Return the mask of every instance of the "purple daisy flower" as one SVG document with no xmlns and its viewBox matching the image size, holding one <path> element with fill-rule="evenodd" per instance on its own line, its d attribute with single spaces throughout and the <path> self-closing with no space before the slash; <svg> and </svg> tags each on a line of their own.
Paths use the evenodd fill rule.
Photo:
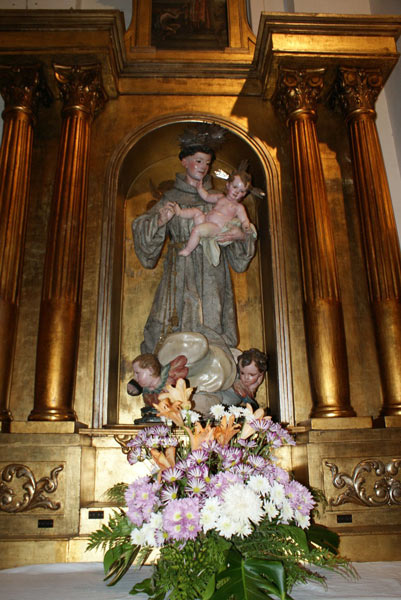
<svg viewBox="0 0 401 600">
<path fill-rule="evenodd" d="M 184 491 L 190 496 L 197 496 L 203 493 L 206 489 L 206 484 L 204 480 L 199 478 L 194 477 L 190 477 L 192 478 L 189 478 L 186 486 Z"/>
<path fill-rule="evenodd" d="M 179 487 L 175 484 L 171 484 L 173 485 L 167 485 L 162 489 L 161 494 L 161 499 L 163 503 L 167 503 L 173 500 L 179 499 L 178 498 L 178 493 Z"/>
<path fill-rule="evenodd" d="M 197 499 L 193 498 L 173 500 L 166 506 L 163 512 L 163 527 L 170 539 L 182 540 L 195 539 L 200 530 L 199 515 L 199 504 Z"/>
<path fill-rule="evenodd" d="M 209 457 L 209 453 L 203 448 L 202 448 L 195 450 L 190 453 L 187 458 L 188 464 L 197 464 L 199 465 L 207 461 Z"/>
<path fill-rule="evenodd" d="M 180 469 L 176 466 L 168 468 L 162 471 L 162 475 L 161 476 L 163 480 L 169 483 L 172 483 L 182 478 L 183 474 L 182 470 Z"/>
</svg>

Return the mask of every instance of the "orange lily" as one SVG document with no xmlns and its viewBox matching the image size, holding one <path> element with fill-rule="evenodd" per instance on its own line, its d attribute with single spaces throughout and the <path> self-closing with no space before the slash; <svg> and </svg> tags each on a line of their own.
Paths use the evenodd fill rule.
<svg viewBox="0 0 401 600">
<path fill-rule="evenodd" d="M 190 439 L 191 449 L 192 451 L 196 450 L 200 448 L 203 442 L 207 442 L 213 439 L 214 428 L 209 425 L 207 425 L 203 428 L 201 424 L 198 421 L 194 426 L 194 432 L 191 431 L 191 429 L 185 426 L 184 427 L 188 434 Z"/>
<path fill-rule="evenodd" d="M 162 471 L 175 466 L 175 459 L 176 447 L 172 446 L 166 448 L 165 453 L 162 452 L 154 448 L 150 449 L 150 452 L 154 461 L 160 469 L 158 475 L 158 479 L 160 482 Z"/>
<path fill-rule="evenodd" d="M 180 403 L 181 409 L 190 409 L 191 407 L 190 397 L 194 388 L 188 387 L 187 389 L 185 379 L 179 378 L 176 383 L 175 387 L 169 384 L 165 386 L 166 392 L 159 393 L 158 400 L 170 399 L 173 403 Z"/>
<path fill-rule="evenodd" d="M 162 416 L 172 421 L 179 427 L 183 427 L 184 423 L 181 414 L 181 405 L 180 401 L 172 402 L 167 398 L 163 399 L 155 406 L 157 410 L 157 416 Z"/>
<path fill-rule="evenodd" d="M 226 446 L 233 436 L 237 434 L 238 430 L 242 427 L 238 424 L 234 424 L 235 416 L 231 415 L 227 422 L 227 418 L 225 415 L 221 420 L 220 425 L 214 428 L 214 437 L 217 442 L 222 446 Z"/>
<path fill-rule="evenodd" d="M 246 439 L 252 436 L 255 432 L 255 431 L 248 422 L 247 419 L 244 424 L 241 432 L 238 439 Z M 248 404 L 246 406 L 248 410 L 252 413 L 252 419 L 260 419 L 262 418 L 271 419 L 271 417 L 264 417 L 264 412 L 263 408 L 258 408 L 254 413 L 251 406 L 252 405 Z"/>
</svg>

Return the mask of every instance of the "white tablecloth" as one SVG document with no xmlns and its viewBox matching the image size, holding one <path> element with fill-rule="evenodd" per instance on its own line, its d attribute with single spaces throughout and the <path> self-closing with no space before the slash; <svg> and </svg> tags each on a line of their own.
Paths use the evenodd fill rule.
<svg viewBox="0 0 401 600">
<path fill-rule="evenodd" d="M 107 587 L 103 581 L 103 563 L 63 563 L 55 564 L 33 565 L 0 571 L 0 600 L 128 600 L 134 598 L 128 593 L 134 584 L 149 575 L 151 569 L 147 566 L 140 570 L 132 568 L 122 580 L 113 587 Z M 355 563 L 360 579 L 355 581 L 343 578 L 339 575 L 326 571 L 328 587 L 327 589 L 316 583 L 297 586 L 292 590 L 291 596 L 296 600 L 364 600 L 368 599 L 383 600 L 401 600 L 401 562 Z M 143 594 L 134 597 L 140 600 L 146 600 L 147 596 Z"/>
</svg>

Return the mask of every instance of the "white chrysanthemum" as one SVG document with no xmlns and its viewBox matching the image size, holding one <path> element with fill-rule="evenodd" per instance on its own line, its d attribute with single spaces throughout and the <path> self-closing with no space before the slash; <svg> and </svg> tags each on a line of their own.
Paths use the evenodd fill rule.
<svg viewBox="0 0 401 600">
<path fill-rule="evenodd" d="M 264 495 L 267 495 L 270 491 L 271 487 L 269 481 L 265 476 L 259 474 L 257 475 L 253 475 L 249 478 L 248 485 L 254 492 Z"/>
<path fill-rule="evenodd" d="M 279 512 L 276 506 L 273 502 L 269 500 L 264 503 L 264 509 L 266 514 L 269 519 L 270 520 L 271 520 L 278 516 Z"/>
<path fill-rule="evenodd" d="M 131 540 L 133 544 L 143 546 L 150 546 L 152 547 L 156 545 L 155 536 L 154 538 L 155 528 L 151 527 L 149 523 L 145 523 L 140 529 L 134 529 L 131 534 Z"/>
<path fill-rule="evenodd" d="M 236 522 L 228 515 L 221 515 L 219 519 L 217 520 L 216 525 L 216 529 L 220 535 L 229 539 L 236 534 Z"/>
<path fill-rule="evenodd" d="M 215 405 L 210 408 L 210 412 L 216 420 L 220 420 L 226 413 L 226 411 L 224 405 L 220 404 L 216 405 Z"/>
<path fill-rule="evenodd" d="M 228 410 L 230 414 L 235 415 L 233 416 L 237 419 L 243 416 L 244 409 L 243 408 L 239 406 L 231 405 Z"/>
<path fill-rule="evenodd" d="M 222 505 L 223 514 L 227 515 L 234 521 L 245 523 L 249 520 L 256 524 L 260 522 L 263 517 L 262 501 L 258 494 L 247 486 L 241 483 L 234 483 L 225 490 L 223 496 L 223 507 Z"/>
<path fill-rule="evenodd" d="M 221 513 L 221 505 L 219 499 L 216 497 L 207 498 L 203 507 L 200 512 L 200 523 L 204 532 L 206 533 L 209 530 L 215 527 L 218 519 Z"/>
<path fill-rule="evenodd" d="M 240 522 L 236 524 L 236 529 L 235 534 L 241 537 L 241 538 L 249 536 L 252 532 L 252 528 L 250 522 L 248 521 L 246 522 Z"/>
<path fill-rule="evenodd" d="M 243 408 L 243 416 L 247 422 L 249 420 L 254 418 L 254 417 L 252 409 L 250 409 L 246 407 L 247 408 Z"/>
<path fill-rule="evenodd" d="M 270 493 L 270 497 L 272 501 L 277 505 L 275 506 L 281 507 L 282 504 L 285 498 L 285 491 L 284 486 L 277 482 L 274 482 L 271 488 Z"/>
<path fill-rule="evenodd" d="M 310 516 L 301 514 L 299 511 L 295 511 L 294 517 L 297 524 L 297 525 L 303 529 L 308 528 L 310 524 Z"/>
<path fill-rule="evenodd" d="M 150 526 L 154 528 L 155 529 L 160 529 L 160 531 L 163 527 L 163 520 L 162 513 L 160 512 L 155 512 L 157 513 L 152 513 L 152 515 L 149 522 Z"/>
<path fill-rule="evenodd" d="M 201 415 L 198 413 L 189 409 L 184 409 L 182 410 L 181 411 L 181 416 L 182 416 L 184 421 L 185 421 L 189 418 L 191 424 L 193 424 L 199 421 Z"/>
<path fill-rule="evenodd" d="M 280 511 L 280 520 L 285 523 L 287 523 L 293 518 L 294 514 L 294 512 L 288 499 L 285 498 L 282 504 Z"/>
</svg>

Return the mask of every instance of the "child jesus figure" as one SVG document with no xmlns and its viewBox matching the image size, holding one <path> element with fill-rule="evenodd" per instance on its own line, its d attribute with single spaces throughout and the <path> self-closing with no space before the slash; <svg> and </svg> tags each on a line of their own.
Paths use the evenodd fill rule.
<svg viewBox="0 0 401 600">
<path fill-rule="evenodd" d="M 245 171 L 236 170 L 231 173 L 228 179 L 226 186 L 226 193 L 216 192 L 209 192 L 204 189 L 201 181 L 198 183 L 197 188 L 198 193 L 205 202 L 216 204 L 211 211 L 207 213 L 202 212 L 199 208 L 194 207 L 188 208 L 182 208 L 176 204 L 174 205 L 175 214 L 186 219 L 193 219 L 194 223 L 190 236 L 186 245 L 178 254 L 182 256 L 187 256 L 197 247 L 201 240 L 207 238 L 218 239 L 218 235 L 229 229 L 231 225 L 240 226 L 245 233 L 252 232 L 252 227 L 244 207 L 240 202 L 248 193 L 251 183 L 251 179 L 250 174 Z"/>
</svg>

